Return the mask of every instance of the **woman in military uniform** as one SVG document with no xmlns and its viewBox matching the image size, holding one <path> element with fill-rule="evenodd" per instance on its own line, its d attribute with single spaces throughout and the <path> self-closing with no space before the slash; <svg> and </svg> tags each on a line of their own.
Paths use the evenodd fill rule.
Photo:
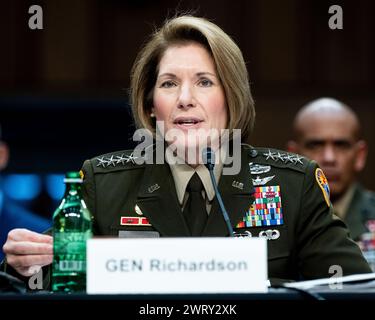
<svg viewBox="0 0 375 320">
<path fill-rule="evenodd" d="M 246 142 L 252 129 L 255 113 L 247 72 L 242 53 L 232 39 L 216 25 L 204 19 L 188 16 L 182 16 L 167 21 L 161 29 L 154 33 L 138 55 L 133 67 L 131 85 L 133 114 L 138 127 L 147 128 L 155 137 L 157 123 L 163 123 L 166 132 L 177 129 L 182 134 L 177 139 L 174 151 L 167 148 L 164 163 L 160 164 L 143 161 L 142 156 L 133 151 L 123 151 L 110 153 L 85 161 L 82 170 L 86 202 L 94 217 L 96 234 L 120 237 L 148 237 L 229 236 L 229 232 L 221 213 L 209 175 L 208 169 L 201 163 L 199 155 L 190 161 L 174 164 L 169 160 L 174 158 L 176 150 L 182 150 L 182 157 L 198 147 L 197 137 L 189 133 L 195 129 L 204 134 L 213 129 L 228 129 L 232 138 L 234 129 L 240 129 L 242 141 Z M 349 237 L 344 223 L 333 215 L 329 197 L 329 187 L 323 173 L 316 163 L 300 156 L 269 148 L 256 148 L 243 143 L 238 153 L 231 155 L 240 162 L 240 168 L 234 175 L 223 174 L 227 164 L 223 159 L 215 167 L 215 175 L 236 236 L 266 237 L 268 245 L 269 278 L 294 280 L 330 277 L 330 266 L 339 265 L 344 275 L 371 272 L 358 247 Z M 51 238 L 46 235 L 39 235 L 23 230 L 14 230 L 9 235 L 4 250 L 7 256 L 8 264 L 23 276 L 29 276 L 29 266 L 48 265 L 52 260 Z M 232 150 L 228 149 L 223 153 L 229 156 Z M 229 145 L 234 148 L 234 137 Z M 167 147 L 172 143 L 167 141 Z"/>
</svg>

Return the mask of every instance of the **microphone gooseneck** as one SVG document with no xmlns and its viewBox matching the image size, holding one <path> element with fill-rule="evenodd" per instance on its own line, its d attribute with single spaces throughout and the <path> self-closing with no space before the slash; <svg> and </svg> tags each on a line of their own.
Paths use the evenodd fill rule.
<svg viewBox="0 0 375 320">
<path fill-rule="evenodd" d="M 209 171 L 212 184 L 214 188 L 215 194 L 218 200 L 221 211 L 229 233 L 230 238 L 231 237 L 235 236 L 234 235 L 233 229 L 227 212 L 224 205 L 220 192 L 219 192 L 217 183 L 214 174 L 213 170 L 215 165 L 215 154 L 212 150 L 212 149 L 208 147 L 202 151 L 202 158 L 203 162 Z"/>
</svg>

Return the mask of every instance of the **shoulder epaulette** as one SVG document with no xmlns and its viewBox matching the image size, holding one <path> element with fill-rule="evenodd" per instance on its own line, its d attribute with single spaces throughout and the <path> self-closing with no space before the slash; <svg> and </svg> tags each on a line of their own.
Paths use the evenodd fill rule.
<svg viewBox="0 0 375 320">
<path fill-rule="evenodd" d="M 109 153 L 92 158 L 91 161 L 95 172 L 106 172 L 122 170 L 131 169 L 142 167 L 144 163 L 144 159 L 140 157 L 134 155 L 133 150 L 125 150 Z"/>
<path fill-rule="evenodd" d="M 245 149 L 249 154 L 250 158 L 252 158 L 256 163 L 269 164 L 269 165 L 281 168 L 288 168 L 299 171 L 305 172 L 306 168 L 310 162 L 310 160 L 300 155 L 276 149 L 271 148 L 253 147 L 249 145 L 245 145 Z"/>
</svg>

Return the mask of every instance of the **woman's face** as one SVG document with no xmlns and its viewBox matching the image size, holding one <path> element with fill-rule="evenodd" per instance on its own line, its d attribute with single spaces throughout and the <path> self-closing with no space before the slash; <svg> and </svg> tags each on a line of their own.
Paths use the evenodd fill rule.
<svg viewBox="0 0 375 320">
<path fill-rule="evenodd" d="M 213 129 L 221 130 L 227 128 L 227 110 L 225 94 L 222 86 L 216 72 L 213 60 L 208 52 L 202 45 L 195 43 L 188 43 L 188 44 L 172 46 L 168 48 L 160 60 L 156 83 L 154 88 L 153 101 L 153 112 L 157 121 L 164 121 L 164 129 L 167 134 L 170 129 L 178 129 L 183 138 L 176 142 L 186 148 L 197 147 L 197 130 L 200 129 L 198 135 L 201 136 Z"/>
</svg>

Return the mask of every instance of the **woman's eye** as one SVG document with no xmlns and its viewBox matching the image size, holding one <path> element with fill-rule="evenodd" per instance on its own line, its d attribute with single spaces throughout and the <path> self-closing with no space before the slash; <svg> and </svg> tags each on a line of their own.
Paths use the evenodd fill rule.
<svg viewBox="0 0 375 320">
<path fill-rule="evenodd" d="M 175 86 L 175 83 L 171 81 L 166 81 L 162 83 L 161 83 L 160 87 L 165 88 L 169 88 Z"/>
<path fill-rule="evenodd" d="M 204 87 L 208 87 L 212 86 L 213 82 L 211 80 L 207 79 L 202 79 L 199 83 L 199 85 Z"/>
</svg>

